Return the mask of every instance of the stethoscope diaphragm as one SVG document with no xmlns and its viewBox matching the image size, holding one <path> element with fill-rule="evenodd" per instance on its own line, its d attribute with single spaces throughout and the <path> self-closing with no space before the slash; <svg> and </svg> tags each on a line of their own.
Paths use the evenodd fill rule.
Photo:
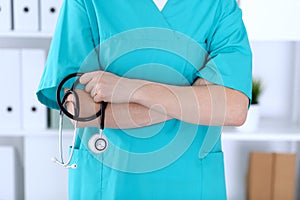
<svg viewBox="0 0 300 200">
<path fill-rule="evenodd" d="M 89 150 L 96 154 L 100 154 L 104 152 L 107 149 L 108 145 L 108 141 L 104 134 L 100 133 L 93 135 L 89 140 L 88 144 Z M 100 130 L 101 132 L 103 131 L 101 130 Z"/>
<path fill-rule="evenodd" d="M 108 141 L 104 134 L 103 134 L 105 118 L 105 110 L 107 106 L 107 102 L 102 102 L 101 105 L 101 109 L 100 128 L 99 133 L 94 135 L 90 138 L 88 142 L 88 146 L 90 150 L 91 151 L 96 154 L 100 154 L 104 152 L 107 149 L 108 145 Z"/>
</svg>

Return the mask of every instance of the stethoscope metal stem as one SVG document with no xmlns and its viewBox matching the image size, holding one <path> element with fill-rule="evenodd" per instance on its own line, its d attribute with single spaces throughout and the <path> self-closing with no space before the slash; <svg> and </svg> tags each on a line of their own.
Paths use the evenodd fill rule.
<svg viewBox="0 0 300 200">
<path fill-rule="evenodd" d="M 59 153 L 61 161 L 61 163 L 64 163 L 63 156 L 62 147 L 63 149 L 62 139 L 62 135 L 63 119 L 63 114 L 61 111 L 60 113 L 59 125 L 60 123 L 59 128 Z"/>
<path fill-rule="evenodd" d="M 76 141 L 77 130 L 78 122 L 76 121 L 74 126 L 75 126 L 72 139 L 71 149 L 69 157 L 67 161 L 68 162 L 64 162 L 63 155 L 63 148 L 62 135 L 63 117 L 63 113 L 60 113 L 60 117 L 59 132 L 59 149 L 60 161 L 56 158 L 51 159 L 56 163 L 63 167 L 68 169 L 69 168 L 77 168 L 77 164 L 71 164 L 70 166 L 70 163 L 72 159 L 74 152 L 75 145 Z"/>
</svg>

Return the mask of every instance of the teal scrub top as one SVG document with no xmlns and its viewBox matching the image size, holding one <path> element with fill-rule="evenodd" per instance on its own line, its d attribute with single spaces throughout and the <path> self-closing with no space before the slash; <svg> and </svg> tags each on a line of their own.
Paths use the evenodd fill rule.
<svg viewBox="0 0 300 200">
<path fill-rule="evenodd" d="M 252 56 L 245 28 L 242 19 L 241 11 L 234 0 L 168 0 L 161 13 L 152 0 L 64 0 L 49 52 L 43 76 L 40 83 L 37 95 L 40 102 L 51 108 L 58 109 L 56 101 L 56 89 L 60 81 L 69 74 L 76 72 L 86 72 L 98 70 L 105 70 L 124 77 L 141 79 L 175 85 L 191 85 L 199 77 L 216 84 L 222 85 L 242 92 L 251 99 L 251 68 Z M 105 152 L 99 155 L 94 154 L 86 147 L 90 137 L 99 132 L 99 128 L 91 127 L 79 129 L 73 158 L 71 163 L 76 163 L 79 167 L 69 170 L 69 199 L 95 200 L 122 199 L 219 199 L 226 199 L 226 192 L 223 156 L 220 137 L 221 133 L 221 127 L 190 124 L 176 119 L 172 119 L 165 122 L 145 127 L 132 129 L 105 129 L 104 133 L 109 141 L 109 147 Z"/>
</svg>

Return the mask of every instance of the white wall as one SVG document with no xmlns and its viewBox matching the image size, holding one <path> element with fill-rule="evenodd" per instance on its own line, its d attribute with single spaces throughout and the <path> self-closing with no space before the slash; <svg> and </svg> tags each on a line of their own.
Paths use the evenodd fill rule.
<svg viewBox="0 0 300 200">
<path fill-rule="evenodd" d="M 253 52 L 253 73 L 254 77 L 259 77 L 262 79 L 264 86 L 264 91 L 261 97 L 260 102 L 262 106 L 262 116 L 270 118 L 279 118 L 286 119 L 290 120 L 292 116 L 293 88 L 294 71 L 295 65 L 294 67 L 295 54 L 294 50 L 295 46 L 295 42 L 270 42 L 272 41 L 264 42 L 252 42 L 251 44 Z"/>
</svg>

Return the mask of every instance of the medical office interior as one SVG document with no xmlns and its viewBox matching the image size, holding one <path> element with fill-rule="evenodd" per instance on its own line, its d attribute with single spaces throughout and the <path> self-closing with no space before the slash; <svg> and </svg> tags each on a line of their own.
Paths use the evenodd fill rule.
<svg viewBox="0 0 300 200">
<path fill-rule="evenodd" d="M 258 97 L 258 110 L 252 105 L 249 111 L 254 111 L 255 117 L 249 114 L 247 122 L 251 124 L 240 128 L 232 127 L 225 127 L 222 135 L 223 149 L 225 156 L 225 170 L 227 185 L 227 195 L 229 200 L 250 200 L 300 199 L 300 108 L 300 28 L 299 24 L 300 16 L 300 0 L 241 0 L 237 1 L 243 12 L 243 17 L 248 33 L 253 53 L 253 78 L 261 83 L 261 92 Z M 0 66 L 1 70 L 0 129 L 0 200 L 40 200 L 67 199 L 67 171 L 52 163 L 51 158 L 58 155 L 57 135 L 58 131 L 58 112 L 49 110 L 36 101 L 35 93 L 44 65 L 62 0 L 0 0 Z M 66 124 L 64 135 L 66 148 L 71 141 L 72 131 L 70 124 Z"/>
</svg>

